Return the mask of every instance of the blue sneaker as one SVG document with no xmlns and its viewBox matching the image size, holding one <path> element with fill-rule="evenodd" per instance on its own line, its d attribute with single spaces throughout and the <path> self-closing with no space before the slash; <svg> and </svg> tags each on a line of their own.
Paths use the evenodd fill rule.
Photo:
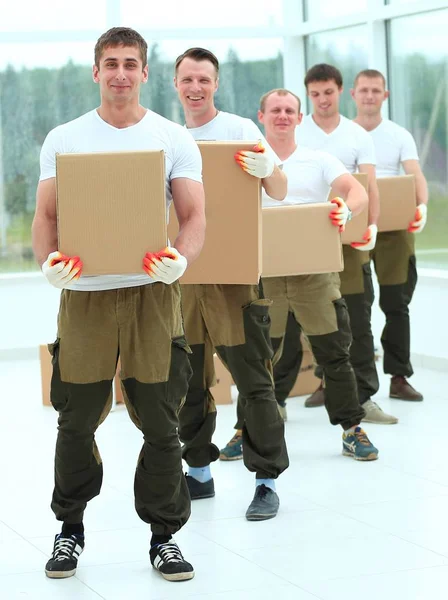
<svg viewBox="0 0 448 600">
<path fill-rule="evenodd" d="M 353 433 L 343 433 L 343 455 L 346 456 L 352 457 L 356 460 L 365 461 L 377 460 L 378 456 L 378 451 L 369 440 L 364 430 L 358 426 Z"/>
<path fill-rule="evenodd" d="M 237 430 L 235 434 L 232 438 L 223 449 L 220 450 L 219 459 L 223 461 L 229 461 L 241 459 L 243 458 L 242 441 L 242 430 Z"/>
</svg>

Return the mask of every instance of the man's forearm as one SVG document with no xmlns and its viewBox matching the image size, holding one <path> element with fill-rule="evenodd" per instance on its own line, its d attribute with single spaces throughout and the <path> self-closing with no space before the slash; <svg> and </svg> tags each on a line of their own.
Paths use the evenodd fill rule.
<svg viewBox="0 0 448 600">
<path fill-rule="evenodd" d="M 205 236 L 205 217 L 202 215 L 196 215 L 188 219 L 181 227 L 173 245 L 178 251 L 181 254 L 186 258 L 189 265 L 198 257 L 204 244 Z"/>
<path fill-rule="evenodd" d="M 57 222 L 41 216 L 35 216 L 32 226 L 32 246 L 35 257 L 40 267 L 45 262 L 49 254 L 57 250 L 58 248 Z"/>
<path fill-rule="evenodd" d="M 417 204 L 428 204 L 428 188 L 426 179 L 423 174 L 424 173 L 419 173 L 415 178 L 416 190 L 416 194 Z"/>
<path fill-rule="evenodd" d="M 375 179 L 375 183 L 369 184 L 369 192 L 368 194 L 369 198 L 368 221 L 368 225 L 377 225 L 379 220 L 380 212 L 380 202 L 378 186 Z"/>
<path fill-rule="evenodd" d="M 347 205 L 351 211 L 353 216 L 360 214 L 365 208 L 368 202 L 368 198 L 367 193 L 363 187 L 359 185 L 359 188 L 352 189 L 349 191 L 345 200 Z"/>
<path fill-rule="evenodd" d="M 274 170 L 271 176 L 263 179 L 262 184 L 267 194 L 272 198 L 278 200 L 282 200 L 286 197 L 287 193 L 287 177 L 279 167 L 275 164 Z"/>
</svg>

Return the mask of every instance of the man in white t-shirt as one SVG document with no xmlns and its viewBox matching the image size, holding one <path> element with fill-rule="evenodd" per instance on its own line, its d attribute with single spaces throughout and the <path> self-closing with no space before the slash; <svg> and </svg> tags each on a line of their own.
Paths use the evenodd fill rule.
<svg viewBox="0 0 448 600">
<path fill-rule="evenodd" d="M 298 144 L 313 149 L 324 150 L 340 159 L 350 173 L 362 172 L 367 174 L 369 186 L 368 227 L 364 235 L 364 244 L 343 245 L 344 263 L 344 271 L 340 274 L 342 295 L 348 307 L 353 340 L 350 350 L 350 359 L 357 379 L 359 400 L 366 413 L 363 421 L 377 423 L 395 423 L 399 421 L 393 416 L 385 414 L 382 410 L 371 398 L 379 390 L 379 382 L 375 364 L 374 343 L 371 328 L 371 308 L 374 298 L 369 256 L 369 251 L 374 247 L 377 234 L 377 223 L 379 215 L 379 197 L 375 174 L 375 158 L 373 142 L 363 128 L 341 115 L 339 111 L 339 102 L 343 87 L 342 74 L 335 67 L 325 64 L 318 64 L 308 70 L 305 79 L 306 90 L 313 106 L 313 113 L 305 117 L 297 130 Z M 325 380 L 323 384 L 304 404 L 309 407 L 325 405 Z M 279 375 L 291 361 L 285 351 L 276 368 L 276 386 Z M 322 375 L 318 368 L 317 374 Z M 292 347 L 287 343 L 286 348 Z"/>
<path fill-rule="evenodd" d="M 135 507 L 140 518 L 151 526 L 150 561 L 166 580 L 177 581 L 194 577 L 193 566 L 185 560 L 172 537 L 188 520 L 191 508 L 188 489 L 182 470 L 181 449 L 178 436 L 178 410 L 187 391 L 190 369 L 182 320 L 178 279 L 202 249 L 205 231 L 205 220 L 201 157 L 197 146 L 183 128 L 144 108 L 139 102 L 140 85 L 148 79 L 147 43 L 135 30 L 120 27 L 109 30 L 99 38 L 95 47 L 94 81 L 99 85 L 101 100 L 99 108 L 54 129 L 48 135 L 41 150 L 41 172 L 32 231 L 34 253 L 49 283 L 62 290 L 56 342 L 51 345 L 53 364 L 50 401 L 59 413 L 55 463 L 55 486 L 51 505 L 57 519 L 63 522 L 61 534 L 56 535 L 52 557 L 46 564 L 46 575 L 52 578 L 66 578 L 75 574 L 79 556 L 85 547 L 83 517 L 87 502 L 99 494 L 103 475 L 102 461 L 95 442 L 95 431 L 110 411 L 112 383 L 119 355 L 121 359 L 121 376 L 130 416 L 145 437 L 135 473 Z M 181 232 L 170 248 L 142 256 L 141 275 L 82 276 L 82 257 L 67 257 L 57 251 L 56 176 L 55 153 L 86 153 L 130 150 L 163 150 L 165 154 L 166 188 L 166 209 L 173 200 L 182 225 Z"/>
<path fill-rule="evenodd" d="M 385 374 L 391 374 L 390 397 L 412 401 L 421 401 L 424 397 L 408 383 L 407 378 L 413 375 L 413 370 L 410 360 L 410 334 L 409 307 L 417 281 L 414 234 L 423 231 L 427 217 L 428 187 L 420 166 L 416 144 L 411 134 L 404 128 L 387 119 L 382 119 L 381 110 L 383 102 L 389 97 L 384 76 L 378 70 L 363 70 L 357 75 L 351 93 L 357 107 L 357 116 L 354 121 L 368 131 L 374 143 L 377 161 L 377 177 L 399 176 L 401 166 L 404 172 L 415 176 L 417 203 L 415 219 L 406 231 L 383 232 L 378 234 L 377 242 L 372 254 L 380 290 L 379 304 L 386 317 L 386 323 L 381 338 L 384 354 L 383 364 Z"/>
<path fill-rule="evenodd" d="M 271 337 L 274 349 L 281 352 L 288 321 L 292 319 L 307 337 L 318 365 L 322 368 L 326 382 L 326 406 L 331 424 L 343 426 L 343 454 L 364 461 L 377 460 L 378 452 L 359 425 L 365 413 L 359 403 L 356 380 L 350 361 L 350 345 L 352 340 L 347 305 L 341 297 L 339 275 L 335 273 L 263 278 L 263 287 L 267 296 L 274 302 L 270 310 L 271 320 Z M 288 178 L 288 195 L 282 203 L 263 196 L 263 207 L 339 201 L 339 208 L 334 207 L 343 214 L 341 221 L 332 221 L 336 225 L 344 225 L 349 215 L 356 215 L 366 207 L 368 199 L 364 188 L 347 170 L 340 160 L 326 152 L 302 147 L 295 142 L 295 129 L 301 123 L 300 100 L 296 95 L 285 89 L 276 89 L 266 93 L 261 99 L 258 116 L 265 129 L 267 141 L 283 162 L 283 168 Z M 237 427 L 241 424 L 245 411 L 239 406 Z M 328 198 L 331 187 L 337 199 Z"/>
<path fill-rule="evenodd" d="M 278 410 L 273 387 L 271 360 L 273 353 L 269 337 L 269 320 L 268 311 L 270 303 L 257 285 L 182 285 L 182 305 L 187 339 L 193 351 L 190 360 L 193 371 L 185 404 L 180 413 L 180 439 L 184 443 L 183 456 L 190 468 L 186 477 L 192 499 L 208 498 L 216 494 L 209 464 L 219 458 L 220 452 L 212 442 L 216 419 L 216 408 L 210 388 L 214 382 L 213 353 L 214 349 L 229 370 L 240 391 L 246 410 L 242 436 L 236 437 L 230 451 L 221 456 L 227 460 L 241 457 L 241 439 L 243 456 L 246 467 L 255 474 L 255 495 L 246 513 L 247 520 L 261 520 L 275 517 L 279 507 L 279 499 L 275 490 L 275 480 L 289 465 L 284 435 L 284 425 Z M 187 130 L 195 140 L 221 140 L 262 141 L 265 152 L 237 152 L 237 162 L 252 176 L 259 178 L 264 189 L 274 198 L 282 201 L 287 191 L 286 177 L 277 165 L 280 161 L 267 144 L 257 126 L 251 120 L 218 110 L 213 101 L 219 82 L 219 63 L 214 54 L 204 48 L 190 48 L 176 59 L 174 83 L 184 110 Z M 228 234 L 230 245 L 232 234 L 230 230 Z"/>
</svg>

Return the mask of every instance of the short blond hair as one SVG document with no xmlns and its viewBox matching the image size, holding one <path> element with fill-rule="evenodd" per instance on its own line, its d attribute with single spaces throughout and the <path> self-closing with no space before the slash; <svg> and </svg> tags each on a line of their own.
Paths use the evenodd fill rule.
<svg viewBox="0 0 448 600">
<path fill-rule="evenodd" d="M 381 78 L 383 82 L 384 87 L 386 90 L 386 79 L 384 75 L 379 71 L 375 69 L 366 69 L 361 71 L 357 74 L 355 78 L 353 87 L 356 88 L 356 86 L 358 82 L 361 77 L 364 77 L 372 79 L 377 78 Z"/>
<path fill-rule="evenodd" d="M 263 114 L 265 111 L 265 107 L 267 98 L 271 95 L 276 93 L 281 96 L 285 96 L 289 94 L 293 96 L 298 102 L 298 111 L 300 114 L 301 106 L 301 100 L 296 94 L 289 90 L 285 88 L 277 88 L 269 91 L 264 94 L 260 99 L 260 110 Z"/>
</svg>

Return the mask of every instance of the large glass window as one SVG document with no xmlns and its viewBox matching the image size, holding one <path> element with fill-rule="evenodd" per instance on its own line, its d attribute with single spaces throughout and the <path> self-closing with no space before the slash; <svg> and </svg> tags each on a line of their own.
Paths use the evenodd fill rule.
<svg viewBox="0 0 448 600">
<path fill-rule="evenodd" d="M 305 0 L 305 16 L 306 20 L 325 19 L 359 13 L 367 10 L 368 0 L 344 0 L 344 2 L 334 2 L 334 0 Z"/>
<path fill-rule="evenodd" d="M 448 20 L 448 10 L 441 10 L 425 14 L 394 19 L 389 24 L 390 50 L 390 82 L 391 92 L 390 103 L 392 119 L 412 132 L 417 143 L 421 165 L 429 184 L 430 192 L 430 203 L 428 215 L 428 223 L 424 231 L 416 237 L 420 263 L 435 267 L 448 267 L 448 99 L 448 60 L 447 53 L 442 51 L 446 46 L 446 24 Z"/>
<path fill-rule="evenodd" d="M 39 158 L 40 148 L 46 135 L 51 129 L 96 107 L 99 103 L 98 86 L 92 82 L 91 69 L 95 39 L 87 43 L 0 44 L 0 57 L 14 57 L 14 63 L 0 62 L 0 272 L 14 272 L 38 269 L 31 251 L 31 224 L 35 207 L 35 194 L 39 173 Z M 141 100 L 142 104 L 174 121 L 183 122 L 183 115 L 173 84 L 173 66 L 175 58 L 187 48 L 200 44 L 214 51 L 221 63 L 220 86 L 216 101 L 219 108 L 256 120 L 259 98 L 266 90 L 283 85 L 282 42 L 278 39 L 200 40 L 166 41 L 149 47 L 150 76 L 148 84 L 142 87 Z"/>
<path fill-rule="evenodd" d="M 328 63 L 333 65 L 341 71 L 344 82 L 344 91 L 341 98 L 340 112 L 349 118 L 354 118 L 356 113 L 355 106 L 350 95 L 350 90 L 357 72 L 368 67 L 366 36 L 367 30 L 366 26 L 357 26 L 310 35 L 306 41 L 306 53 L 307 69 L 318 63 Z"/>
<path fill-rule="evenodd" d="M 29 32 L 31 38 L 35 31 L 102 29 L 106 27 L 106 0 L 76 0 L 76 2 L 62 2 L 58 0 L 45 0 L 38 3 L 33 0 L 21 0 L 17 2 L 9 2 L 2 7 L 0 23 L 0 32 L 22 31 Z"/>
<path fill-rule="evenodd" d="M 121 7 L 122 22 L 131 27 L 139 28 L 164 29 L 210 28 L 233 27 L 251 27 L 277 25 L 283 24 L 283 0 L 258 0 L 254 2 L 243 2 L 239 0 L 225 0 L 225 2 L 201 2 L 197 4 L 191 4 L 182 0 L 165 0 L 157 5 L 156 10 L 153 2 L 142 0 L 122 0 Z"/>
</svg>

